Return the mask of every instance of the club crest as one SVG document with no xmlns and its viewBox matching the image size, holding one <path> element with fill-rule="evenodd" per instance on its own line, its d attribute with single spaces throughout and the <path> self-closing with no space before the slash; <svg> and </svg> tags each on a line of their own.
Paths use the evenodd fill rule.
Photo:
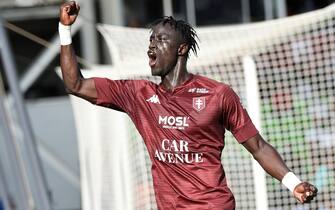
<svg viewBox="0 0 335 210">
<path fill-rule="evenodd" d="M 204 109 L 206 105 L 206 102 L 205 97 L 197 97 L 193 98 L 193 108 L 197 111 L 199 112 L 200 111 Z"/>
</svg>

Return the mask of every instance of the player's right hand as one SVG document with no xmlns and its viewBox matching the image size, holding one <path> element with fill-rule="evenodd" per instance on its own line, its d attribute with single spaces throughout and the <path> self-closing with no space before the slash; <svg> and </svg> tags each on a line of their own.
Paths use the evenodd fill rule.
<svg viewBox="0 0 335 210">
<path fill-rule="evenodd" d="M 75 21 L 79 13 L 80 8 L 79 4 L 74 1 L 70 1 L 70 2 L 63 3 L 60 7 L 59 15 L 60 21 L 63 25 L 72 25 Z"/>
</svg>

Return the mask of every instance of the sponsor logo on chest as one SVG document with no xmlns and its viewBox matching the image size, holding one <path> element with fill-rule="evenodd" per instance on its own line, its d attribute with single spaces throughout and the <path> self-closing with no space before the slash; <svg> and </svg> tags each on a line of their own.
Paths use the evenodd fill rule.
<svg viewBox="0 0 335 210">
<path fill-rule="evenodd" d="M 188 93 L 193 93 L 204 94 L 209 93 L 209 90 L 206 88 L 192 88 L 188 90 Z"/>
<path fill-rule="evenodd" d="M 204 154 L 200 152 L 191 152 L 189 148 L 189 142 L 185 140 L 176 140 L 164 139 L 162 140 L 161 141 L 161 147 L 156 149 L 154 153 L 154 157 L 159 161 L 167 163 L 178 164 L 192 164 L 203 163 L 204 161 L 204 157 L 203 159 Z"/>
<path fill-rule="evenodd" d="M 189 127 L 188 121 L 189 117 L 181 116 L 163 116 L 159 115 L 159 117 L 158 122 L 160 126 L 161 124 L 163 128 L 174 129 L 178 129 L 183 130 L 188 127 Z"/>
</svg>

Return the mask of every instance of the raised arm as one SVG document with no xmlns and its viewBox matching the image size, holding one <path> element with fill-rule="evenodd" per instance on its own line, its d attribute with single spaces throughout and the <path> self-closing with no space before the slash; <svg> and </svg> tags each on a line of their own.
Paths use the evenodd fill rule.
<svg viewBox="0 0 335 210">
<path fill-rule="evenodd" d="M 261 135 L 257 134 L 257 135 L 249 139 L 242 145 L 253 155 L 254 159 L 258 161 L 265 171 L 273 177 L 280 181 L 283 181 L 284 176 L 288 174 L 290 171 L 286 165 L 281 157 L 275 149 L 263 139 Z M 307 182 L 303 182 L 294 187 L 293 194 L 297 200 L 298 200 L 302 203 L 307 203 L 311 201 L 317 194 L 317 190 L 314 186 Z M 290 179 L 292 178 L 287 178 Z"/>
<path fill-rule="evenodd" d="M 61 44 L 60 63 L 63 79 L 66 89 L 69 93 L 77 96 L 87 100 L 95 104 L 97 98 L 97 94 L 94 83 L 93 79 L 84 79 L 80 71 L 77 61 L 75 52 L 71 43 L 71 39 L 69 35 L 71 26 L 75 21 L 78 15 L 80 8 L 79 4 L 74 1 L 70 1 L 72 2 L 67 2 L 61 5 L 60 8 L 59 19 L 60 17 L 59 29 Z"/>
</svg>

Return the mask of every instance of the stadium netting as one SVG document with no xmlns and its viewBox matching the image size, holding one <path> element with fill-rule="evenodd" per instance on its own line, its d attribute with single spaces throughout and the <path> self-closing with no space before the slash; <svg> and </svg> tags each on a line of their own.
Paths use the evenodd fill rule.
<svg viewBox="0 0 335 210">
<path fill-rule="evenodd" d="M 334 30 L 335 4 L 324 9 L 292 17 L 252 24 L 196 28 L 200 41 L 200 49 L 198 57 L 192 56 L 188 63 L 188 70 L 231 85 L 241 98 L 243 104 L 247 104 L 243 60 L 247 56 L 253 59 L 256 66 L 260 99 L 261 131 L 266 140 L 278 150 L 289 167 L 303 180 L 309 181 L 317 186 L 319 190 L 318 196 L 311 204 L 300 205 L 280 182 L 267 175 L 266 186 L 268 209 L 275 210 L 299 209 L 304 210 L 321 209 L 326 210 L 335 209 L 335 128 L 335 41 Z M 83 190 L 83 209 L 93 209 L 89 205 L 99 205 L 100 209 L 117 209 L 124 204 L 123 209 L 156 209 L 149 158 L 143 142 L 131 122 L 121 114 L 117 116 L 104 108 L 93 108 L 79 99 L 73 99 L 78 130 L 81 158 Z M 148 79 L 157 82 L 159 78 L 151 77 L 146 53 L 149 41 L 149 30 L 114 26 L 101 24 L 97 27 L 107 42 L 114 64 L 110 71 L 98 70 L 96 74 L 91 71 L 88 75 L 101 75 L 116 79 Z M 222 159 L 229 185 L 234 193 L 237 205 L 236 210 L 256 210 L 254 179 L 259 179 L 253 176 L 252 158 L 248 152 L 231 137 L 230 133 L 226 138 L 226 145 L 222 154 Z M 83 121 L 83 111 L 91 114 L 87 114 L 91 124 L 87 125 L 87 121 Z M 98 187 L 97 191 L 90 191 L 92 186 Z M 249 108 L 249 113 L 254 111 Z"/>
</svg>

